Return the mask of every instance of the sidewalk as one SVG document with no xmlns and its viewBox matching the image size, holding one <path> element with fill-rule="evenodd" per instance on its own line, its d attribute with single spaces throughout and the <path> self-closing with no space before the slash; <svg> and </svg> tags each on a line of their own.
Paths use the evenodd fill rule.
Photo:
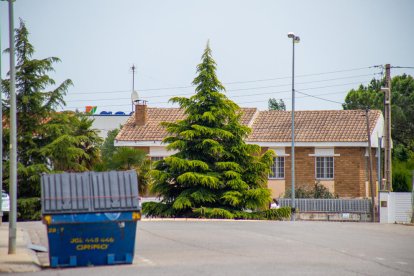
<svg viewBox="0 0 414 276">
<path fill-rule="evenodd" d="M 30 239 L 26 231 L 21 228 L 17 227 L 16 250 L 16 254 L 8 255 L 8 230 L 9 224 L 3 222 L 0 226 L 0 273 L 9 272 L 9 273 L 26 272 L 35 272 L 41 270 L 39 262 L 36 253 L 26 247 L 30 243 Z"/>
</svg>

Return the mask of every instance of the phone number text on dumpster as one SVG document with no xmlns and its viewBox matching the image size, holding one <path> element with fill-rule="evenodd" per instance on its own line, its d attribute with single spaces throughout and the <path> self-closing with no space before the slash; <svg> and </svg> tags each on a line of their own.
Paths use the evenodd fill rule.
<svg viewBox="0 0 414 276">
<path fill-rule="evenodd" d="M 72 238 L 70 242 L 72 244 L 76 244 L 76 250 L 78 251 L 91 250 L 107 250 L 109 245 L 114 242 L 114 238 L 103 238 L 96 237 L 92 238 L 85 238 L 87 239 L 79 238 Z"/>
</svg>

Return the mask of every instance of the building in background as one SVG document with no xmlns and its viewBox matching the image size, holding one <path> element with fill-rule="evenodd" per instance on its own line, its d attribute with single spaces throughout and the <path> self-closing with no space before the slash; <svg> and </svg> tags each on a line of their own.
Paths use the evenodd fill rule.
<svg viewBox="0 0 414 276">
<path fill-rule="evenodd" d="M 368 144 L 365 111 L 359 110 L 320 110 L 318 111 L 295 111 L 295 118 L 295 151 L 296 187 L 312 187 L 317 181 L 328 188 L 330 192 L 346 198 L 370 197 L 370 189 L 368 179 Z M 245 142 L 257 144 L 265 150 L 272 149 L 277 153 L 272 168 L 273 173 L 269 175 L 268 186 L 272 191 L 272 197 L 280 197 L 291 185 L 290 153 L 291 137 L 291 111 L 260 111 L 256 108 L 242 108 L 241 123 L 253 129 Z M 135 113 L 130 116 L 115 140 L 115 146 L 122 146 L 138 148 L 146 151 L 152 160 L 158 160 L 175 153 L 167 150 L 162 141 L 168 134 L 160 123 L 181 120 L 185 118 L 183 110 L 176 108 L 150 108 L 145 104 L 137 104 Z M 383 130 L 384 120 L 381 112 L 377 110 L 369 111 L 370 131 L 373 157 L 378 146 L 378 137 L 383 136 Z M 373 176 L 377 177 L 375 158 L 373 162 Z"/>
</svg>

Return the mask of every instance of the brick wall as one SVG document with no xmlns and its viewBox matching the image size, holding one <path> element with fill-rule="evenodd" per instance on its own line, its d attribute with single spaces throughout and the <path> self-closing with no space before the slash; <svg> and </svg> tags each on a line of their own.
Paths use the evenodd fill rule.
<svg viewBox="0 0 414 276">
<path fill-rule="evenodd" d="M 314 147 L 303 148 L 305 147 L 295 147 L 295 187 L 311 187 L 315 181 L 315 158 L 308 155 L 314 153 Z M 286 189 L 291 189 L 291 148 L 286 146 L 285 151 L 290 155 L 285 157 L 285 169 Z"/>
<path fill-rule="evenodd" d="M 366 192 L 365 179 L 366 181 L 366 165 L 365 148 L 335 148 L 335 153 L 341 155 L 334 158 L 335 180 L 335 192 L 341 197 L 364 197 Z"/>
<path fill-rule="evenodd" d="M 365 197 L 370 196 L 370 189 L 368 181 L 368 168 L 367 164 L 368 157 L 365 156 L 365 148 L 335 148 L 335 153 L 341 156 L 334 156 L 334 177 L 333 184 L 334 193 L 341 197 Z M 314 147 L 295 147 L 295 186 L 312 188 L 316 180 L 315 173 L 315 156 L 309 156 L 309 154 L 314 154 Z M 285 189 L 291 189 L 291 156 L 285 156 Z M 375 150 L 373 150 L 372 158 L 373 176 L 374 186 L 377 179 Z M 291 155 L 291 148 L 286 147 L 285 149 L 287 154 Z M 322 180 L 320 184 L 324 184 Z M 365 192 L 368 190 L 368 194 Z"/>
</svg>

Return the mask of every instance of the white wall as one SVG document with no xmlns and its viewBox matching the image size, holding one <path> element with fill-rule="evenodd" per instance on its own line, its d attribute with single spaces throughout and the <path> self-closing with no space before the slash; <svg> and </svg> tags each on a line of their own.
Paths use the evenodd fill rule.
<svg viewBox="0 0 414 276">
<path fill-rule="evenodd" d="M 412 193 L 408 193 L 380 192 L 380 223 L 410 223 L 412 216 L 413 212 L 412 199 Z"/>
<path fill-rule="evenodd" d="M 104 115 L 106 116 L 98 115 L 91 115 L 90 118 L 95 120 L 94 121 L 92 125 L 92 128 L 99 130 L 99 136 L 105 139 L 107 136 L 108 131 L 118 128 L 125 123 L 130 116 L 128 115 Z"/>
</svg>

